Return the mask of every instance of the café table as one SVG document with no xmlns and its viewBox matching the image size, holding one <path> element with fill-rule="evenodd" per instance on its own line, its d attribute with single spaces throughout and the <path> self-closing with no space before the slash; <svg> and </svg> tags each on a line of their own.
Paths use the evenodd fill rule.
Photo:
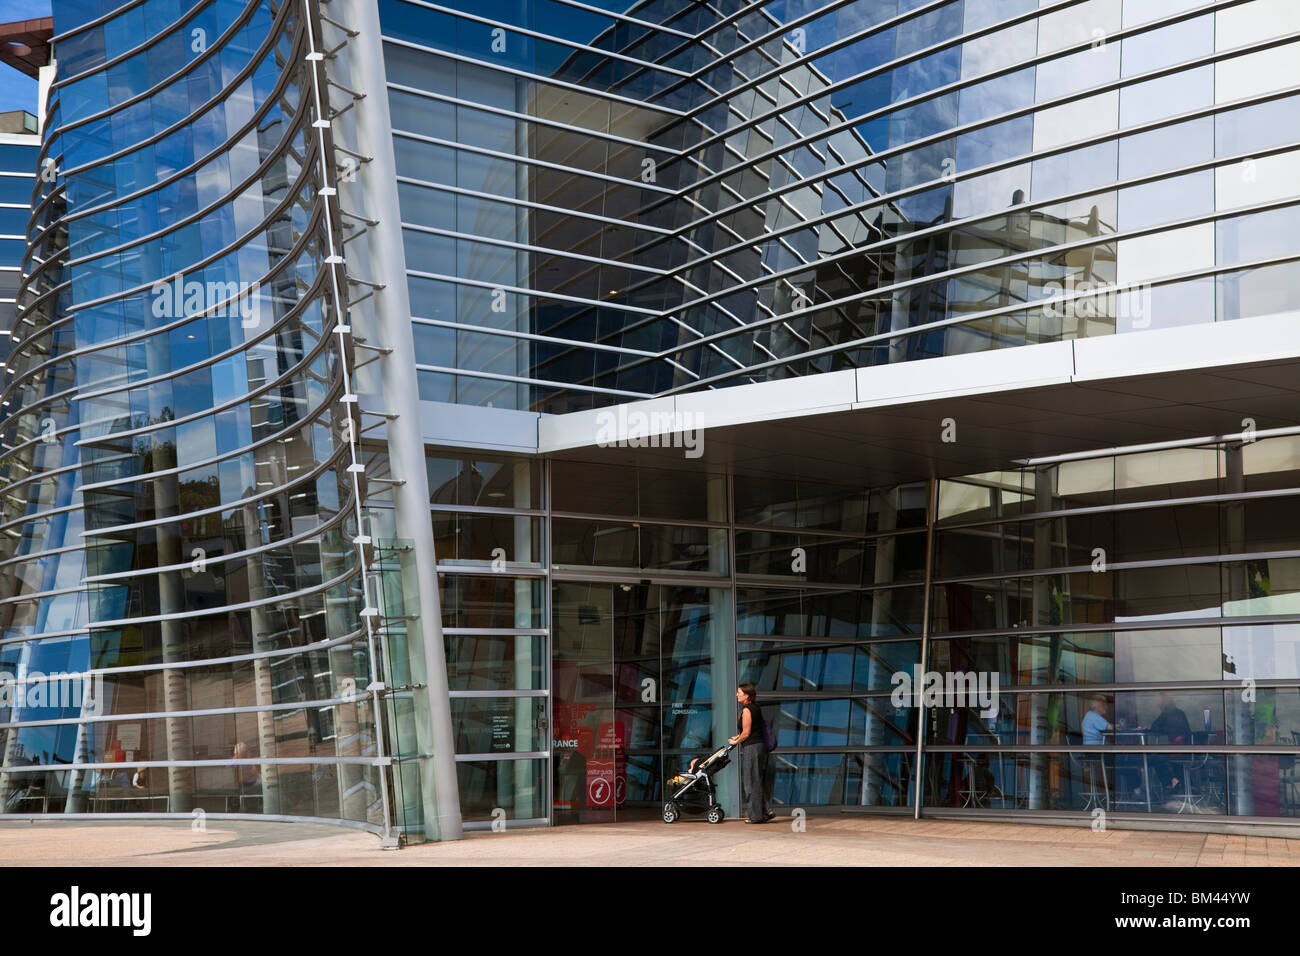
<svg viewBox="0 0 1300 956">
<path fill-rule="evenodd" d="M 1114 743 L 1121 745 L 1130 745 L 1134 743 L 1144 747 L 1147 743 L 1147 732 L 1142 730 L 1116 730 L 1104 732 L 1103 737 L 1114 737 Z M 1148 756 L 1144 748 L 1142 755 L 1142 788 L 1144 792 L 1146 808 L 1149 814 L 1152 810 L 1150 780 Z"/>
</svg>

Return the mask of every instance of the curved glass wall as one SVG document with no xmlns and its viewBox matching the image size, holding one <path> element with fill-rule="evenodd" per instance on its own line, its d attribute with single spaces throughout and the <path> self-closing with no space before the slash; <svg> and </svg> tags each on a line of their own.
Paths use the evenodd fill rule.
<svg viewBox="0 0 1300 956">
<path fill-rule="evenodd" d="M 61 3 L 53 14 L 60 70 L 50 96 L 38 188 L 3 395 L 0 466 L 0 670 L 9 678 L 0 707 L 0 801 L 5 812 L 204 811 L 332 818 L 378 827 L 387 819 L 380 776 L 381 722 L 365 694 L 374 668 L 363 622 L 354 484 L 351 479 L 341 337 L 330 335 L 343 308 L 330 277 L 335 209 L 327 202 L 310 60 L 315 5 L 299 0 L 149 0 L 135 4 Z"/>
</svg>

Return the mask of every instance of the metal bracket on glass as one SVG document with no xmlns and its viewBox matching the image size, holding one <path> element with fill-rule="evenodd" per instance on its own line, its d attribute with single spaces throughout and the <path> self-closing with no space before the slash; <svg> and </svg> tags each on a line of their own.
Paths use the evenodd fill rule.
<svg viewBox="0 0 1300 956">
<path fill-rule="evenodd" d="M 361 285 L 369 287 L 376 291 L 380 291 L 386 288 L 386 284 L 373 282 L 373 281 L 362 279 L 347 273 L 346 277 L 348 284 Z M 350 300 L 350 304 L 356 304 Z"/>
<path fill-rule="evenodd" d="M 362 349 L 376 353 L 375 355 L 360 362 L 354 362 L 354 369 L 359 369 L 369 364 L 378 360 L 394 351 L 391 347 L 381 347 L 370 345 L 361 340 L 354 338 L 354 344 L 356 348 Z"/>
<path fill-rule="evenodd" d="M 374 156 L 366 156 L 345 147 L 334 141 L 333 147 L 336 152 L 342 152 L 352 157 L 357 160 L 359 164 L 367 164 L 373 161 Z M 347 167 L 339 166 L 340 170 L 346 170 Z"/>
<path fill-rule="evenodd" d="M 322 14 L 318 14 L 320 20 L 335 27 L 347 35 L 348 39 L 354 38 L 360 35 L 359 31 L 351 28 Z"/>
</svg>

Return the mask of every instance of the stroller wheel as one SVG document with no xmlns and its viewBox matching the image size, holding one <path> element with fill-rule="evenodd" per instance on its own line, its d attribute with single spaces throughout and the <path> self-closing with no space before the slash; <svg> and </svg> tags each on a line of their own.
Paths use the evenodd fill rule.
<svg viewBox="0 0 1300 956">
<path fill-rule="evenodd" d="M 677 806 L 674 802 L 670 801 L 664 804 L 662 818 L 665 823 L 670 824 L 675 823 L 679 818 L 680 814 Z"/>
<path fill-rule="evenodd" d="M 710 807 L 707 813 L 707 819 L 710 824 L 720 824 L 725 818 L 725 814 L 723 808 L 719 805 L 715 805 Z"/>
</svg>

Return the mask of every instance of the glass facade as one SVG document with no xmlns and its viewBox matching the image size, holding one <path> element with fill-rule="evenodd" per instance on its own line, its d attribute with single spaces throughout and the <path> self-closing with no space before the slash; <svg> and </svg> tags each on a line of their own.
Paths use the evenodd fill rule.
<svg viewBox="0 0 1300 956">
<path fill-rule="evenodd" d="M 752 681 L 777 741 L 770 772 L 774 806 L 945 810 L 1086 813 L 1096 807 L 1126 813 L 1278 818 L 1300 814 L 1294 767 L 1300 740 L 1300 552 L 1293 514 L 1300 491 L 1300 438 L 1284 437 L 1089 458 L 933 482 L 916 482 L 880 489 L 552 460 L 539 490 L 536 460 L 430 453 L 429 467 L 480 501 L 512 497 L 525 506 L 509 511 L 442 491 L 433 505 L 433 524 L 449 536 L 476 527 L 447 520 L 477 506 L 506 522 L 539 522 L 545 548 L 530 531 L 491 538 L 501 542 L 509 571 L 492 571 L 492 558 L 440 565 L 446 622 L 459 762 L 466 820 L 489 821 L 493 809 L 518 805 L 530 822 L 546 816 L 547 781 L 533 765 L 550 755 L 550 821 L 605 822 L 658 809 L 664 781 L 733 730 L 735 684 Z M 923 699 L 898 690 L 928 672 L 975 677 L 981 697 Z M 1111 725 L 1094 740 L 1084 722 L 1091 710 Z"/>
<path fill-rule="evenodd" d="M 541 424 L 637 400 L 725 402 L 827 373 L 954 369 L 961 354 L 1016 349 L 1030 366 L 1055 342 L 1252 325 L 1300 311 L 1300 14 L 1294 0 L 762 0 L 756 3 L 402 0 L 309 0 L 59 0 L 40 137 L 0 135 L 0 349 L 0 813 L 246 813 L 332 820 L 415 841 L 477 827 L 599 822 L 659 811 L 666 778 L 734 731 L 736 684 L 753 681 L 776 742 L 768 777 L 774 806 L 912 813 L 1182 814 L 1275 821 L 1298 815 L 1300 736 L 1300 440 L 1290 433 L 1243 437 L 1107 416 L 1066 455 L 1035 460 L 1033 435 L 980 473 L 930 448 L 874 485 L 825 479 L 869 452 L 808 430 L 825 470 L 800 461 L 807 412 L 756 402 L 784 471 L 712 450 L 697 462 L 542 449 Z M 735 767 L 719 778 L 726 809 L 739 810 Z M 1194 383 L 1163 410 L 1198 404 Z"/>
<path fill-rule="evenodd" d="M 26 245 L 27 230 L 32 211 L 32 195 L 35 190 L 41 139 L 33 133 L 0 132 L 0 365 L 8 361 L 9 337 L 14 324 L 16 303 Z M 29 129 L 34 123 L 34 117 L 26 113 L 16 116 L 12 114 L 2 118 L 19 120 L 22 127 Z"/>
<path fill-rule="evenodd" d="M 1297 308 L 1296 83 L 1296 45 L 1276 42 L 1300 25 L 1291 0 L 1209 5 L 1191 0 L 1098 0 L 1052 4 L 1023 0 L 968 0 L 922 5 L 905 0 L 700 6 L 652 0 L 617 11 L 558 1 L 488 5 L 385 0 L 379 5 L 421 396 L 429 400 L 564 412 L 643 397 L 1028 344 L 1236 319 Z"/>
<path fill-rule="evenodd" d="M 388 813 L 376 699 L 361 692 L 375 673 L 374 648 L 367 643 L 366 557 L 356 546 L 356 488 L 347 469 L 346 345 L 329 333 L 342 312 L 329 266 L 338 211 L 329 202 L 324 133 L 316 123 L 318 18 L 312 3 L 149 0 L 143 3 L 60 2 L 53 13 L 59 72 L 49 91 L 39 159 L 31 156 L 25 196 L 30 212 L 4 386 L 0 584 L 0 668 L 6 679 L 0 715 L 0 800 L 6 813 L 221 812 L 338 819 L 381 829 Z"/>
</svg>

